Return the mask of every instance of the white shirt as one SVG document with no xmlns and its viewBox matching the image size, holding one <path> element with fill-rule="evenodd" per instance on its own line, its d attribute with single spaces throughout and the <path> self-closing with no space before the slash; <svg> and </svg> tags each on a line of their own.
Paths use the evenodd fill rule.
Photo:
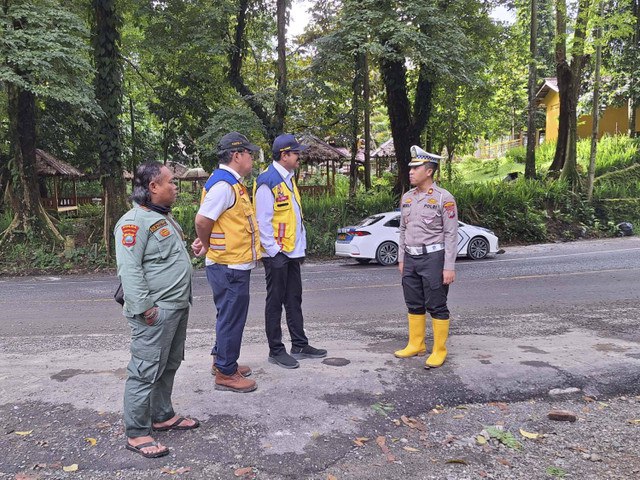
<svg viewBox="0 0 640 480">
<path fill-rule="evenodd" d="M 274 209 L 274 196 L 271 189 L 268 185 L 264 184 L 257 189 L 254 201 L 256 206 L 256 213 L 260 235 L 260 240 L 263 247 L 269 257 L 273 257 L 282 250 L 276 242 L 274 235 L 273 223 Z M 306 232 L 302 221 L 301 208 L 296 198 L 292 195 L 293 202 L 296 219 L 296 232 L 294 250 L 291 252 L 281 252 L 291 258 L 299 258 L 305 256 L 306 246 Z M 294 172 L 289 172 L 277 162 L 273 161 L 273 165 L 285 182 L 289 189 L 293 192 L 293 185 L 292 180 Z"/>
<path fill-rule="evenodd" d="M 204 199 L 198 211 L 198 214 L 215 221 L 227 210 L 233 206 L 235 202 L 235 193 L 233 187 L 228 183 L 224 181 L 219 181 L 212 186 L 206 194 Z M 247 263 L 226 265 L 230 268 L 238 270 L 249 270 L 256 267 L 256 262 L 252 261 Z M 241 181 L 241 177 L 237 172 L 227 165 L 220 164 L 219 169 L 229 171 L 238 181 Z M 206 265 L 212 265 L 216 263 L 207 257 L 205 261 Z"/>
</svg>

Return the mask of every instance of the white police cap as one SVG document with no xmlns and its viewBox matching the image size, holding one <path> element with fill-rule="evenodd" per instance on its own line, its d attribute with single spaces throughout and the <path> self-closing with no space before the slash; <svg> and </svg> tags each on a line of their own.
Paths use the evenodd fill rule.
<svg viewBox="0 0 640 480">
<path fill-rule="evenodd" d="M 429 162 L 437 164 L 444 157 L 428 152 L 415 145 L 410 147 L 411 159 L 408 165 L 410 167 L 419 166 Z"/>
</svg>

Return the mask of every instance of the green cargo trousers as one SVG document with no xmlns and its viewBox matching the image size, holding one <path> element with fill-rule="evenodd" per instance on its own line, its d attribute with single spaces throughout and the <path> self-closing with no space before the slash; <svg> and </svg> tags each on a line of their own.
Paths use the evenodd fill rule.
<svg viewBox="0 0 640 480">
<path fill-rule="evenodd" d="M 175 310 L 163 308 L 159 309 L 158 316 L 153 325 L 147 325 L 142 315 L 127 317 L 131 330 L 131 359 L 127 368 L 128 377 L 125 384 L 124 401 L 124 419 L 126 436 L 131 438 L 152 435 L 152 424 L 166 421 L 175 415 L 171 400 L 175 374 L 184 358 L 184 351 L 189 308 Z"/>
</svg>

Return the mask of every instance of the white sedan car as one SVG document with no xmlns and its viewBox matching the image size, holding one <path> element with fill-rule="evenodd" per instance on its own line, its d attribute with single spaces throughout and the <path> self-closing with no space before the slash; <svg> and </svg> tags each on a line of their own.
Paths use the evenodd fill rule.
<svg viewBox="0 0 640 480">
<path fill-rule="evenodd" d="M 351 257 L 364 264 L 374 259 L 382 265 L 391 265 L 397 263 L 398 255 L 400 211 L 393 211 L 370 216 L 354 226 L 339 228 L 335 244 L 335 255 Z M 499 249 L 497 236 L 488 229 L 459 222 L 458 237 L 458 256 L 467 256 L 475 260 L 484 258 L 488 255 L 497 253 Z"/>
</svg>

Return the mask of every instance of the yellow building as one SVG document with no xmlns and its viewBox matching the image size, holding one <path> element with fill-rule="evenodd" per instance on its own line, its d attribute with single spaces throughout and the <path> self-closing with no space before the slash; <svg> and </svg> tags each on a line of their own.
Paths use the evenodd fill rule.
<svg viewBox="0 0 640 480">
<path fill-rule="evenodd" d="M 556 141 L 558 134 L 559 110 L 560 104 L 559 91 L 556 78 L 545 78 L 543 83 L 536 95 L 536 100 L 539 106 L 546 106 L 545 141 Z M 611 135 L 628 133 L 628 123 L 627 106 L 618 107 L 608 106 L 603 113 L 599 121 L 598 138 L 605 134 Z M 577 134 L 579 139 L 590 138 L 592 126 L 592 115 L 581 115 L 578 119 L 578 123 Z M 636 131 L 640 131 L 640 107 L 636 113 Z"/>
</svg>

